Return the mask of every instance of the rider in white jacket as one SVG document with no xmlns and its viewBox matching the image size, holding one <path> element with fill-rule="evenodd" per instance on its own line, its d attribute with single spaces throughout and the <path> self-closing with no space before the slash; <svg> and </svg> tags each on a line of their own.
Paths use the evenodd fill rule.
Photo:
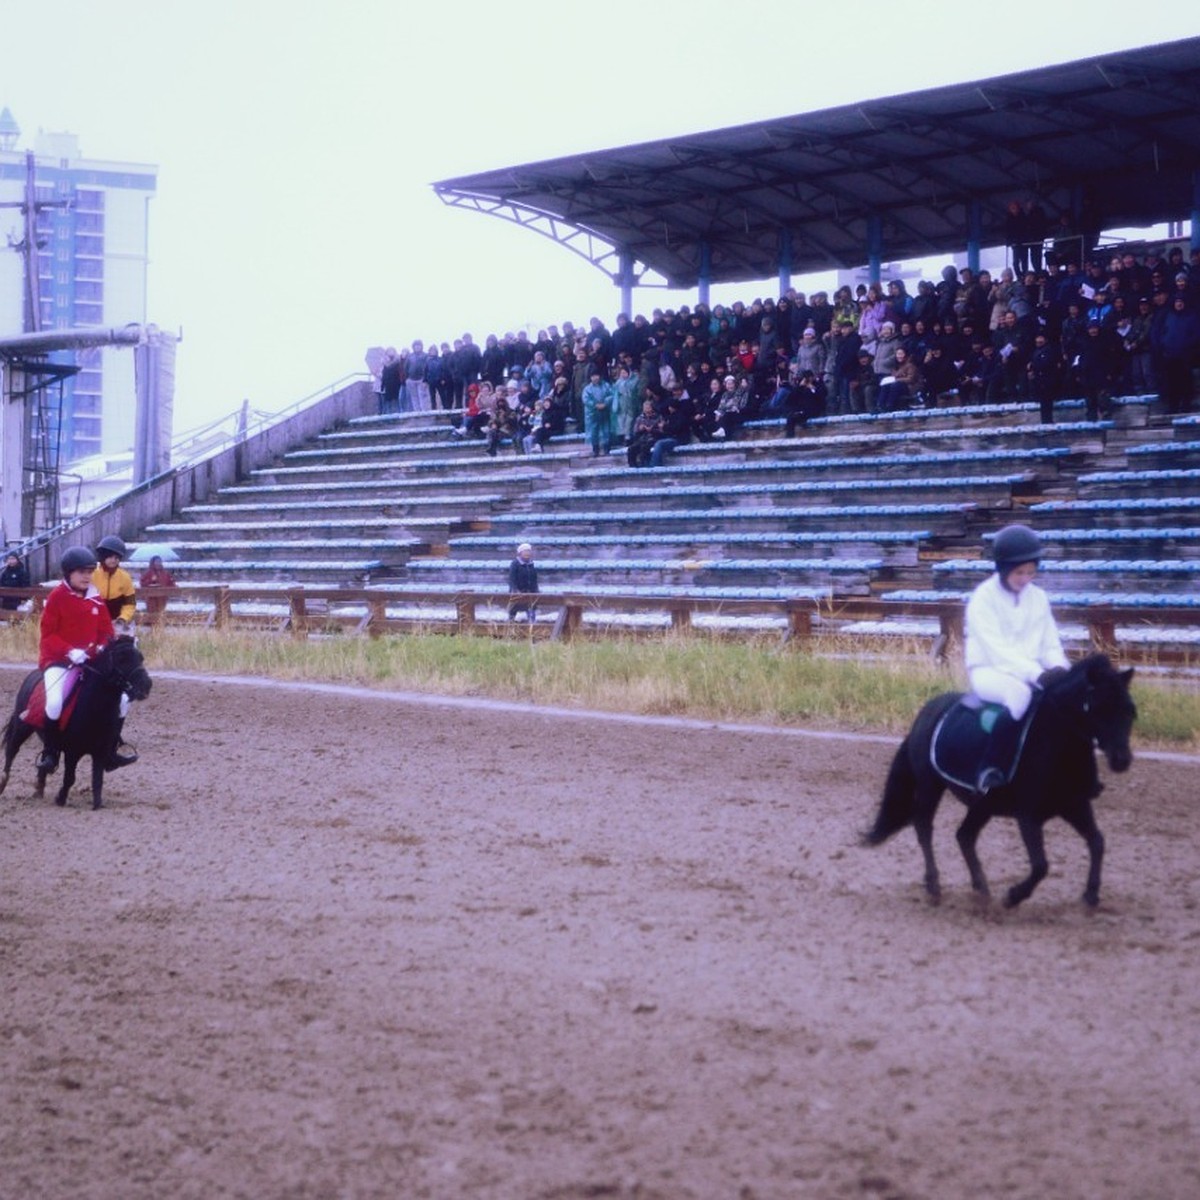
<svg viewBox="0 0 1200 1200">
<path fill-rule="evenodd" d="M 1034 581 L 1042 549 L 1035 532 L 1024 525 L 1009 525 L 997 534 L 992 549 L 997 571 L 976 588 L 969 599 L 966 612 L 966 663 L 972 689 L 984 700 L 1003 704 L 1015 719 L 1022 719 L 1030 704 L 1033 687 L 1046 670 L 1068 666 L 1059 633 L 1045 593 Z"/>
<path fill-rule="evenodd" d="M 1029 709 L 1034 689 L 1047 671 L 1067 668 L 1067 661 L 1046 593 L 1034 583 L 1042 550 L 1036 533 L 1027 526 L 1016 524 L 1004 528 L 995 537 L 992 552 L 997 571 L 975 589 L 967 604 L 965 628 L 967 669 L 972 690 L 983 700 L 1003 705 L 1017 722 L 1021 720 Z M 1004 781 L 1005 775 L 989 762 L 980 776 L 979 790 L 984 792 Z"/>
</svg>

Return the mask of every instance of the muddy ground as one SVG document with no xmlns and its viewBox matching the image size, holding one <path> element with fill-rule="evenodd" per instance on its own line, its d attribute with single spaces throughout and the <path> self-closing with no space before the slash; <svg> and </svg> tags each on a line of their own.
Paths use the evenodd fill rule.
<svg viewBox="0 0 1200 1200">
<path fill-rule="evenodd" d="M 1079 905 L 1087 861 L 1082 843 L 1061 823 L 1048 827 L 1051 875 L 1022 910 L 979 912 L 952 839 L 958 806 L 949 800 L 937 833 L 947 897 L 937 910 L 922 899 L 918 848 L 909 832 L 876 851 L 855 844 L 877 800 L 890 748 L 882 743 L 631 724 L 163 678 L 130 720 L 144 761 L 108 777 L 108 807 L 93 814 L 79 789 L 65 809 L 32 800 L 33 751 L 24 750 L 0 807 L 0 1193 L 2 1198 L 625 1198 L 918 1197 L 1192 1198 L 1200 1191 L 1200 921 L 1196 827 L 1200 764 L 1143 760 L 1109 785 L 1097 811 L 1110 845 L 1100 910 Z M 1024 872 L 1024 854 L 1009 823 L 986 830 L 980 849 L 997 891 Z M 0 671 L 0 688 L 11 697 L 19 675 Z"/>
</svg>

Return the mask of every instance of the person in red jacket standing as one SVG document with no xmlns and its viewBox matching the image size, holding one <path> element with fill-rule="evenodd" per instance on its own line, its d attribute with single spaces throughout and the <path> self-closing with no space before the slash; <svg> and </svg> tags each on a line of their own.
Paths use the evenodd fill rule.
<svg viewBox="0 0 1200 1200">
<path fill-rule="evenodd" d="M 91 580 L 98 561 L 90 549 L 81 546 L 68 549 L 60 560 L 64 581 L 49 594 L 41 617 L 39 659 L 44 679 L 46 723 L 43 731 L 44 751 L 37 765 L 40 770 L 53 771 L 58 764 L 60 745 L 58 720 L 78 668 L 97 655 L 113 636 L 114 628 L 107 606 Z"/>
</svg>

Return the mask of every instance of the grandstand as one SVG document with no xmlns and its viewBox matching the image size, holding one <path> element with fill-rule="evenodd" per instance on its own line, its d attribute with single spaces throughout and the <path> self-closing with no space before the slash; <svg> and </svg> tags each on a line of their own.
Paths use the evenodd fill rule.
<svg viewBox="0 0 1200 1200">
<path fill-rule="evenodd" d="M 987 566 L 987 536 L 1014 518 L 1038 527 L 1047 546 L 1044 579 L 1053 598 L 1073 611 L 1079 633 L 1178 649 L 1200 636 L 1194 506 L 1200 499 L 1200 421 L 1145 393 L 1118 395 L 1095 420 L 1095 390 L 1053 402 L 1052 423 L 1019 385 L 1000 403 L 962 404 L 955 388 L 934 388 L 917 407 L 873 415 L 835 409 L 786 437 L 783 418 L 750 419 L 735 437 L 680 445 L 661 468 L 629 467 L 622 449 L 598 460 L 578 431 L 554 435 L 537 455 L 507 441 L 495 457 L 450 430 L 461 411 L 381 413 L 373 385 L 361 379 L 210 456 L 175 468 L 109 506 L 26 544 L 34 578 L 52 578 L 61 547 L 117 531 L 134 545 L 166 547 L 182 587 L 164 618 L 275 621 L 282 627 L 361 625 L 374 631 L 418 623 L 459 629 L 500 619 L 506 565 L 517 542 L 532 540 L 544 592 L 539 630 L 705 623 L 721 628 L 937 633 Z M 1076 219 L 1086 190 L 1102 183 L 1111 221 L 1178 219 L 1195 195 L 1200 38 L 1083 62 L 589 156 L 587 171 L 566 159 L 435 184 L 443 200 L 521 221 L 533 209 L 565 230 L 569 213 L 621 259 L 613 277 L 626 297 L 639 271 L 707 293 L 708 284 L 779 275 L 781 294 L 791 269 L 878 264 L 881 255 L 977 252 L 1003 237 L 1005 204 L 1017 191 L 1036 192 Z M 1058 288 L 1084 276 L 1044 280 L 1046 304 L 1065 310 Z M 1200 261 L 1184 277 L 1190 304 L 1200 289 Z M 754 381 L 759 402 L 771 371 L 759 367 Z M 713 353 L 708 367 L 741 369 Z M 605 269 L 613 255 L 599 247 L 594 262 Z M 1140 174 L 1154 170 L 1157 186 L 1141 187 Z"/>
<path fill-rule="evenodd" d="M 786 605 L 808 601 L 819 631 L 937 634 L 931 607 L 959 601 L 988 568 L 987 536 L 1015 517 L 1038 527 L 1047 546 L 1044 583 L 1057 604 L 1117 611 L 1116 638 L 1175 652 L 1190 645 L 1199 630 L 1179 624 L 1178 610 L 1193 611 L 1199 628 L 1200 535 L 1192 518 L 1200 498 L 1174 486 L 1176 476 L 1200 468 L 1200 449 L 1185 438 L 1164 442 L 1169 426 L 1152 397 L 1126 397 L 1115 420 L 1031 424 L 1029 404 L 956 410 L 946 424 L 946 410 L 815 420 L 795 438 L 784 438 L 780 421 L 758 421 L 736 442 L 689 446 L 660 469 L 630 470 L 619 451 L 599 467 L 576 435 L 552 440 L 545 455 L 524 457 L 509 445 L 493 460 L 478 443 L 451 436 L 452 414 L 348 415 L 193 503 L 171 505 L 170 519 L 145 521 L 135 538 L 178 554 L 171 568 L 183 586 L 166 607 L 166 621 L 211 619 L 212 603 L 196 586 L 220 584 L 238 593 L 227 616 L 286 627 L 298 587 L 325 598 L 305 608 L 310 624 L 319 613 L 332 625 L 358 625 L 372 602 L 388 627 L 459 628 L 464 604 L 484 596 L 477 619 L 502 622 L 499 594 L 515 544 L 533 541 L 544 593 L 586 598 L 585 629 L 660 627 L 674 601 L 695 600 L 696 624 L 725 629 L 791 629 Z M 1183 457 L 1160 486 L 1160 470 L 1138 471 L 1146 446 L 1179 445 Z M 1141 473 L 1152 477 L 1136 504 L 1101 494 L 1109 477 L 1127 488 Z M 539 617 L 548 636 L 564 606 L 548 602 Z M 1154 609 L 1175 614 L 1169 622 L 1154 621 Z M 862 602 L 879 605 L 863 622 Z M 922 603 L 931 615 L 913 622 Z"/>
</svg>

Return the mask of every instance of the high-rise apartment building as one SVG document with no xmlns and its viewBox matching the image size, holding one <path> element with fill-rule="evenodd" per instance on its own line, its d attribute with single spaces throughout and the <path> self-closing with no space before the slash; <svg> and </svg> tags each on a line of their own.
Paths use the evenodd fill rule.
<svg viewBox="0 0 1200 1200">
<path fill-rule="evenodd" d="M 83 158 L 75 134 L 39 132 L 32 140 L 35 170 L 37 267 L 40 298 L 39 327 L 44 330 L 146 324 L 147 317 L 148 215 L 156 184 L 155 166 Z M 55 353 L 54 360 L 78 365 L 79 372 L 64 382 L 59 435 L 60 461 L 64 464 L 87 456 L 127 452 L 134 443 L 135 387 L 133 355 L 127 351 L 92 349 Z M 27 188 L 27 151 L 17 145 L 21 134 L 7 107 L 0 115 L 0 337 L 21 333 L 27 329 L 23 254 L 24 220 L 21 209 Z"/>
</svg>

